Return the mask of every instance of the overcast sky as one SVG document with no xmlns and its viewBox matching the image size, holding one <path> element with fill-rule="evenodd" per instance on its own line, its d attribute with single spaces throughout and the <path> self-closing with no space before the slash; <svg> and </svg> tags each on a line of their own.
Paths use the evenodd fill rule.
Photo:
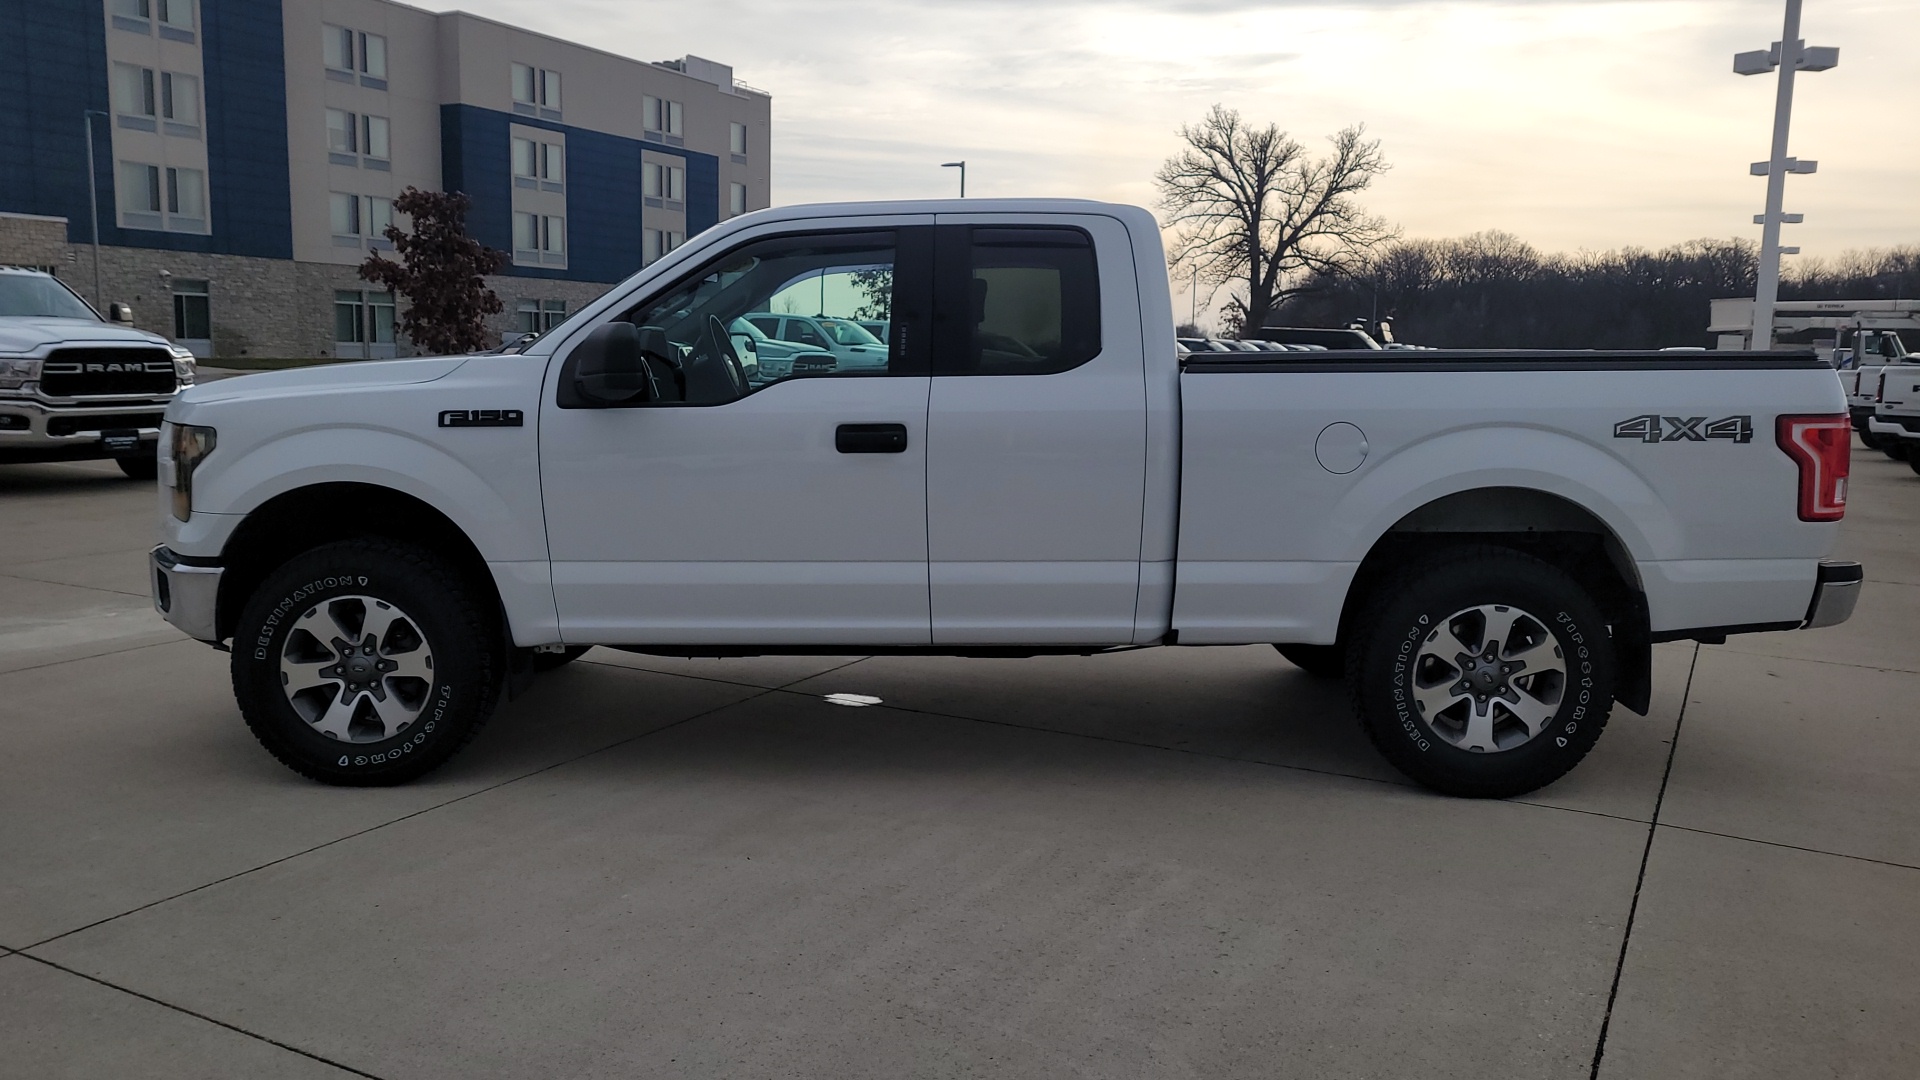
<svg viewBox="0 0 1920 1080">
<path fill-rule="evenodd" d="M 733 65 L 738 78 L 773 93 L 775 203 L 951 195 L 957 178 L 939 162 L 968 159 L 970 196 L 1072 195 L 1153 205 L 1152 172 L 1176 147 L 1176 129 L 1220 102 L 1259 122 L 1273 121 L 1312 147 L 1343 125 L 1365 122 L 1393 166 L 1366 201 L 1411 236 L 1452 236 L 1497 227 L 1548 249 L 1657 246 L 1699 236 L 1757 236 L 1764 180 L 1747 176 L 1747 163 L 1767 157 L 1775 81 L 1731 73 L 1733 52 L 1764 47 L 1780 35 L 1783 0 L 1286 0 L 552 0 L 460 0 L 463 9 L 646 60 L 695 54 Z M 1819 174 L 1789 180 L 1787 209 L 1808 217 L 1786 235 L 1812 255 L 1920 241 L 1920 10 L 1918 0 L 1807 0 L 1803 38 L 1841 48 L 1841 67 L 1799 79 L 1792 153 L 1819 161 Z"/>
</svg>

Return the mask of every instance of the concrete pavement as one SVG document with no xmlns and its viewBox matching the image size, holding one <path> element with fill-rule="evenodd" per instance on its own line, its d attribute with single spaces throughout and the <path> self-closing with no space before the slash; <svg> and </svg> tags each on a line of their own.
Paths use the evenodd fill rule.
<svg viewBox="0 0 1920 1080">
<path fill-rule="evenodd" d="M 396 790 L 332 790 L 300 780 L 256 747 L 233 709 L 222 654 L 179 638 L 146 608 L 144 565 L 155 497 L 105 464 L 0 468 L 0 540 L 10 557 L 0 583 L 0 1076 L 955 1076 L 1886 1077 L 1920 1071 L 1913 1016 L 1920 1013 L 1920 739 L 1911 719 L 1920 673 L 1903 625 L 1920 607 L 1920 477 L 1858 450 L 1845 548 L 1870 561 L 1858 619 L 1834 630 L 1660 648 L 1653 714 L 1617 713 L 1591 758 L 1560 784 L 1510 803 L 1446 800 L 1407 786 L 1366 746 L 1335 687 L 1306 678 L 1265 647 L 1011 661 L 844 657 L 675 661 L 596 651 L 510 705 L 451 767 Z M 831 692 L 881 697 L 870 709 L 827 704 Z"/>
</svg>

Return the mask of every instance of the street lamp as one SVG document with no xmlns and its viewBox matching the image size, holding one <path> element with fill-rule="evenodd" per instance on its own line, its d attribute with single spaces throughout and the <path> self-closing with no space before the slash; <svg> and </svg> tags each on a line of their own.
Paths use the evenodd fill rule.
<svg viewBox="0 0 1920 1080">
<path fill-rule="evenodd" d="M 1780 246 L 1780 226 L 1784 223 L 1801 223 L 1805 215 L 1783 213 L 1784 181 L 1786 174 L 1813 174 L 1818 162 L 1798 160 L 1787 155 L 1795 71 L 1826 71 L 1838 65 L 1838 48 L 1806 46 L 1799 36 L 1802 0 L 1786 0 L 1783 37 L 1769 49 L 1738 53 L 1734 58 L 1734 71 L 1742 76 L 1779 72 L 1770 160 L 1751 164 L 1750 175 L 1767 177 L 1766 211 L 1752 220 L 1763 226 L 1751 341 L 1754 349 L 1771 349 L 1773 342 L 1773 313 L 1778 297 L 1781 255 L 1798 253 L 1800 248 Z"/>
<path fill-rule="evenodd" d="M 110 120 L 109 114 L 101 110 L 88 109 L 83 111 L 86 134 L 86 156 L 89 186 L 93 271 L 93 297 L 95 305 L 104 305 L 100 280 L 100 257 L 99 220 L 97 198 L 97 175 L 95 170 L 93 117 L 97 116 Z"/>
<path fill-rule="evenodd" d="M 946 168 L 958 168 L 960 171 L 960 197 L 965 198 L 966 178 L 966 171 L 967 163 L 963 160 L 961 161 L 944 163 L 939 167 Z"/>
</svg>

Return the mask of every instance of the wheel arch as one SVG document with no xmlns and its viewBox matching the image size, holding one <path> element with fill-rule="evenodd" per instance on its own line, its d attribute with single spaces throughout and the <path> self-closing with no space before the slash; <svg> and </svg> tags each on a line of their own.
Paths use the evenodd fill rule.
<svg viewBox="0 0 1920 1080">
<path fill-rule="evenodd" d="M 216 605 L 216 629 L 222 639 L 232 634 L 246 600 L 266 577 L 292 557 L 325 544 L 358 537 L 377 537 L 417 544 L 447 559 L 482 595 L 483 602 L 506 618 L 497 584 L 483 554 L 464 530 L 442 511 L 414 495 L 379 485 L 348 480 L 306 485 L 277 494 L 247 514 L 226 540 L 220 560 L 224 569 Z"/>
<path fill-rule="evenodd" d="M 1644 716 L 1651 703 L 1651 646 L 1647 601 L 1634 556 L 1618 534 L 1598 514 L 1564 496 L 1535 488 L 1502 485 L 1472 488 L 1437 497 L 1402 515 L 1375 538 L 1357 569 L 1341 615 L 1340 638 L 1345 641 L 1376 590 L 1390 582 L 1398 570 L 1450 548 L 1471 545 L 1495 545 L 1533 556 L 1567 573 L 1592 595 L 1610 622 L 1619 671 L 1615 699 Z"/>
</svg>

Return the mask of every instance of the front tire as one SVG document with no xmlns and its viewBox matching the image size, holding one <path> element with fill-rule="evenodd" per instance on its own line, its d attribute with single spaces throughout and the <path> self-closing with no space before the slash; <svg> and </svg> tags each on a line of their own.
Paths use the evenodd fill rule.
<svg viewBox="0 0 1920 1080">
<path fill-rule="evenodd" d="M 1346 665 L 1346 649 L 1338 645 L 1275 644 L 1275 648 L 1286 660 L 1312 677 L 1322 679 L 1338 679 L 1344 676 Z"/>
<path fill-rule="evenodd" d="M 153 481 L 158 477 L 157 453 L 145 453 L 115 458 L 116 464 L 126 477 L 136 480 Z"/>
<path fill-rule="evenodd" d="M 1445 794 L 1469 797 L 1511 797 L 1531 792 L 1565 775 L 1588 753 L 1603 731 L 1613 700 L 1616 664 L 1605 618 L 1582 588 L 1561 570 L 1530 556 L 1502 549 L 1474 548 L 1436 559 L 1384 588 L 1353 649 L 1348 672 L 1350 690 L 1362 726 L 1387 760 L 1414 781 Z"/>
<path fill-rule="evenodd" d="M 327 784 L 350 786 L 394 785 L 412 780 L 445 763 L 473 737 L 495 709 L 500 681 L 500 636 L 469 584 L 453 567 L 424 549 L 384 540 L 362 539 L 328 544 L 297 556 L 269 575 L 244 605 L 235 629 L 230 665 L 235 694 L 249 728 L 272 756 L 302 775 Z"/>
</svg>

